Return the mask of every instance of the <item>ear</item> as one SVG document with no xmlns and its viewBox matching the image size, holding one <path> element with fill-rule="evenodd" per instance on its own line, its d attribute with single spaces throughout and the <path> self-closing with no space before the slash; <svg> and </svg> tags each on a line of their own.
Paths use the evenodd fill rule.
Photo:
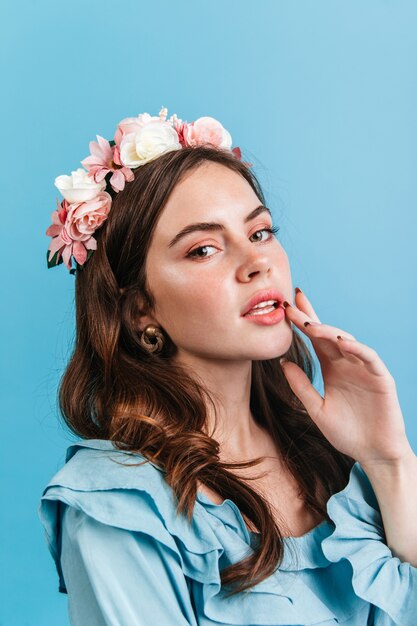
<svg viewBox="0 0 417 626">
<path fill-rule="evenodd" d="M 152 324 L 158 328 L 161 328 L 161 325 L 156 318 L 151 313 L 148 309 L 148 306 L 145 300 L 141 294 L 136 294 L 137 310 L 139 313 L 136 319 L 136 325 L 137 331 L 141 333 L 145 329 L 148 324 Z M 126 288 L 124 287 L 119 287 L 120 294 L 125 294 Z"/>
<path fill-rule="evenodd" d="M 160 324 L 154 317 L 146 315 L 144 315 L 139 317 L 137 324 L 138 331 L 141 332 L 145 329 L 148 324 L 151 324 L 158 328 L 162 328 Z"/>
<path fill-rule="evenodd" d="M 135 318 L 135 324 L 138 332 L 142 332 L 148 324 L 152 324 L 158 328 L 162 327 L 161 326 L 157 319 L 151 313 L 148 309 L 148 305 L 142 295 L 138 294 L 136 296 L 136 310 L 138 311 L 138 315 Z M 123 293 L 122 289 L 119 290 Z"/>
</svg>

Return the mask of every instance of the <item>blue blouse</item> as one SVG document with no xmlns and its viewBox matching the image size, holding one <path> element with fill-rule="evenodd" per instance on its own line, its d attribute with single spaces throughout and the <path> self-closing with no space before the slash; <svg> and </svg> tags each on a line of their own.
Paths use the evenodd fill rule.
<svg viewBox="0 0 417 626">
<path fill-rule="evenodd" d="M 59 591 L 68 594 L 68 612 L 72 626 L 282 626 L 286 625 L 319 626 L 342 623 L 346 626 L 388 625 L 417 626 L 417 568 L 393 555 L 386 543 L 380 511 L 371 483 L 358 462 L 352 467 L 347 487 L 329 497 L 326 507 L 332 523 L 326 520 L 302 536 L 284 538 L 285 551 L 283 563 L 272 575 L 247 591 L 226 598 L 221 587 L 220 570 L 253 552 L 258 536 L 248 530 L 239 509 L 230 498 L 217 505 L 198 491 L 190 527 L 185 515 L 177 515 L 175 494 L 164 478 L 164 472 L 150 461 L 134 468 L 127 465 L 145 460 L 142 455 L 120 451 L 108 440 L 93 439 L 80 441 L 68 447 L 65 464 L 48 483 L 41 497 L 38 513 L 45 530 L 45 537 L 59 576 Z"/>
</svg>

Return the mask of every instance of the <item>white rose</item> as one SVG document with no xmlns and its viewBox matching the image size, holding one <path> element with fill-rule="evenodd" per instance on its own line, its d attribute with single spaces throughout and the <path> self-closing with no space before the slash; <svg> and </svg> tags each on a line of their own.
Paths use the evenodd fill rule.
<svg viewBox="0 0 417 626">
<path fill-rule="evenodd" d="M 123 165 L 133 168 L 135 168 L 152 160 L 163 153 L 182 148 L 177 132 L 168 121 L 152 120 L 139 129 L 124 136 L 120 145 L 120 158 Z"/>
<path fill-rule="evenodd" d="M 106 186 L 106 181 L 104 180 L 98 183 L 94 182 L 92 177 L 88 176 L 88 172 L 82 168 L 78 168 L 77 170 L 71 172 L 71 175 L 61 175 L 56 178 L 54 183 L 64 198 L 68 203 L 77 203 L 91 200 L 96 197 L 99 193 L 105 190 Z"/>
<path fill-rule="evenodd" d="M 120 145 L 123 137 L 131 133 L 135 133 L 141 128 L 148 123 L 153 120 L 159 120 L 159 116 L 152 116 L 148 112 L 142 113 L 135 117 L 127 117 L 120 121 L 118 125 L 114 136 L 114 140 L 120 153 Z"/>
<path fill-rule="evenodd" d="M 119 122 L 118 127 L 125 135 L 135 132 L 141 128 L 145 125 L 154 120 L 159 120 L 159 116 L 152 116 L 148 113 L 142 113 L 135 117 L 129 117 L 125 118 Z"/>
</svg>

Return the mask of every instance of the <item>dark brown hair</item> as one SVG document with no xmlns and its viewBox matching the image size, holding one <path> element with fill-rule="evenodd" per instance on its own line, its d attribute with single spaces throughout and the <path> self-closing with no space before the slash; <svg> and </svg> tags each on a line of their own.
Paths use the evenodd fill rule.
<svg viewBox="0 0 417 626">
<path fill-rule="evenodd" d="M 266 200 L 255 175 L 242 161 L 226 150 L 207 145 L 168 152 L 134 170 L 135 178 L 122 192 L 114 195 L 109 217 L 95 234 L 97 249 L 84 266 L 76 271 L 76 333 L 74 349 L 59 386 L 59 407 L 65 423 L 72 432 L 84 439 L 96 438 L 112 440 L 119 449 L 139 453 L 162 469 L 165 477 L 178 499 L 177 513 L 192 518 L 198 480 L 225 498 L 231 498 L 242 513 L 260 533 L 257 549 L 246 558 L 221 570 L 222 584 L 229 586 L 229 595 L 250 588 L 272 574 L 282 561 L 284 545 L 279 525 L 275 523 L 268 503 L 247 480 L 240 479 L 233 470 L 255 466 L 263 457 L 244 463 L 226 463 L 219 460 L 219 444 L 205 431 L 207 402 L 211 403 L 216 417 L 215 404 L 204 383 L 181 365 L 172 361 L 178 350 L 162 327 L 165 343 L 161 353 L 150 353 L 141 345 L 138 321 L 140 315 L 139 294 L 150 312 L 155 304 L 145 273 L 147 253 L 155 226 L 174 187 L 187 174 L 207 161 L 219 163 L 244 177 L 264 205 Z M 309 510 L 327 519 L 326 501 L 335 492 L 345 487 L 354 460 L 336 450 L 321 433 L 287 383 L 277 358 L 253 361 L 250 400 L 250 409 L 257 422 L 270 433 Z M 306 345 L 295 328 L 292 343 L 285 356 L 303 369 L 312 383 L 314 378 L 314 362 Z"/>
</svg>

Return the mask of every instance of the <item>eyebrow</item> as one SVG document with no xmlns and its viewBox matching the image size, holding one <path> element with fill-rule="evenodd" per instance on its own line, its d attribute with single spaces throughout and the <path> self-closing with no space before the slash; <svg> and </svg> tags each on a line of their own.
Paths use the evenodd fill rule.
<svg viewBox="0 0 417 626">
<path fill-rule="evenodd" d="M 197 223 L 191 224 L 183 228 L 169 243 L 168 248 L 172 247 L 177 243 L 184 237 L 189 234 L 196 231 L 224 231 L 225 229 L 224 225 L 214 222 L 201 222 Z M 249 222 L 260 214 L 266 211 L 272 218 L 272 214 L 269 208 L 261 204 L 252 211 L 245 217 L 244 222 L 245 223 Z"/>
</svg>

